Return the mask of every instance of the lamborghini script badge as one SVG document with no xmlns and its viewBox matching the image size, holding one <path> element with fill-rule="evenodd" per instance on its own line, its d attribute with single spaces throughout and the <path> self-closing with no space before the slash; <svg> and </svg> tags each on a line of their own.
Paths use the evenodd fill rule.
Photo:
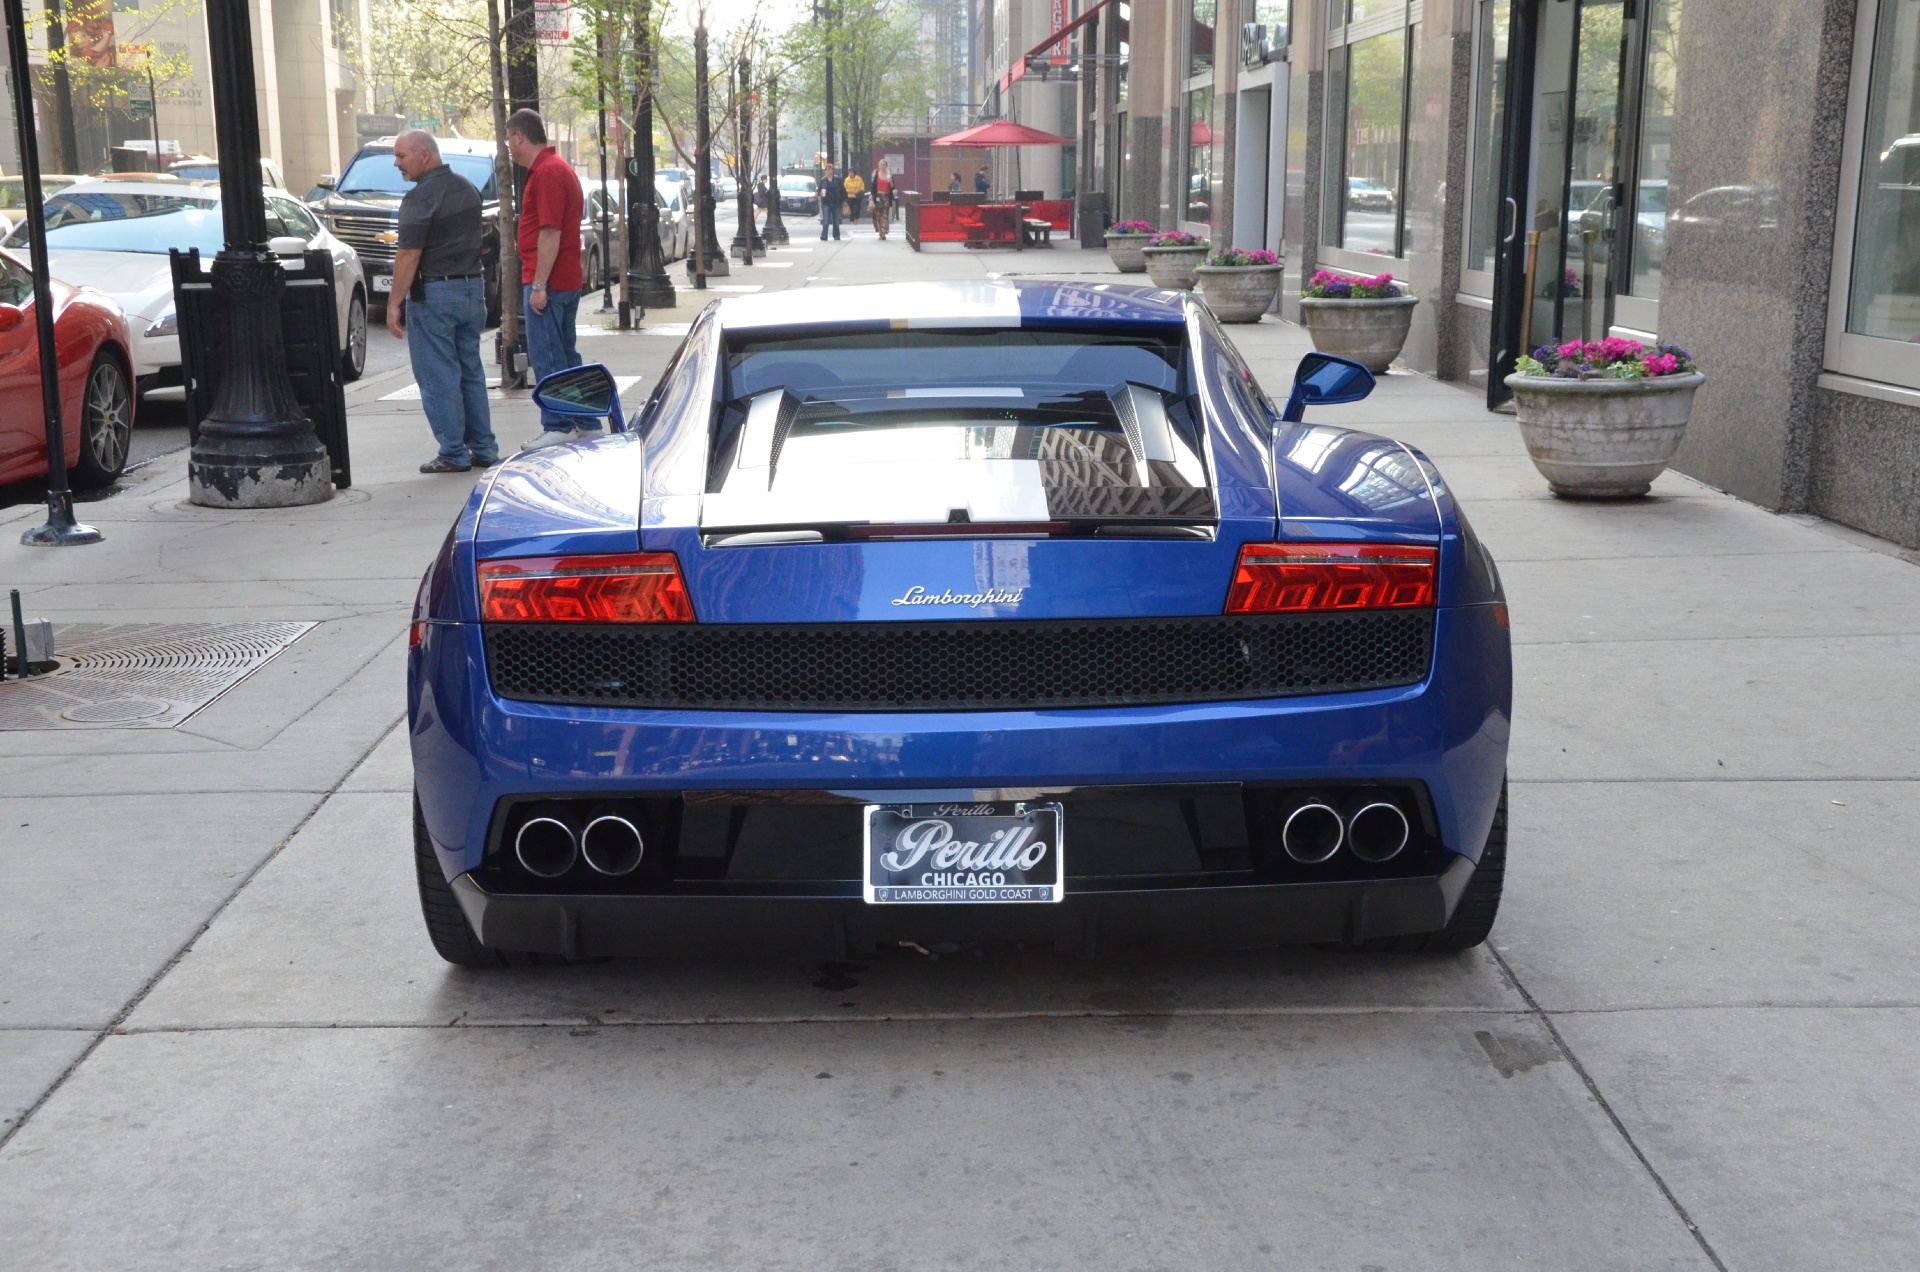
<svg viewBox="0 0 1920 1272">
<path fill-rule="evenodd" d="M 1020 602 L 1024 593 L 1024 587 L 1011 589 L 990 588 L 986 591 L 971 593 L 954 593 L 948 589 L 936 594 L 916 585 L 891 602 L 895 606 L 965 606 L 1014 605 Z"/>
</svg>

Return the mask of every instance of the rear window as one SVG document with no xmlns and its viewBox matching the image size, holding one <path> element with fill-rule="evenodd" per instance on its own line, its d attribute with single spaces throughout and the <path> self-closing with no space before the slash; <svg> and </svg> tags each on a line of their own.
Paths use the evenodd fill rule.
<svg viewBox="0 0 1920 1272">
<path fill-rule="evenodd" d="M 915 521 L 1048 523 L 1054 532 L 1075 532 L 1068 522 L 1205 521 L 1215 516 L 1201 441 L 1189 399 L 1184 332 L 993 329 L 730 337 L 722 406 L 716 416 L 707 487 L 718 523 L 739 526 Z"/>
</svg>

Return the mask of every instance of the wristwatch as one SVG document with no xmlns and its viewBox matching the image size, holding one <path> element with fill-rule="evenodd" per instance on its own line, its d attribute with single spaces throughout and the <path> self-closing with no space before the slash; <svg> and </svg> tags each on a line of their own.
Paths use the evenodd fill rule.
<svg viewBox="0 0 1920 1272">
<path fill-rule="evenodd" d="M 548 284 L 536 282 L 530 285 L 534 291 L 545 292 L 548 290 Z"/>
</svg>

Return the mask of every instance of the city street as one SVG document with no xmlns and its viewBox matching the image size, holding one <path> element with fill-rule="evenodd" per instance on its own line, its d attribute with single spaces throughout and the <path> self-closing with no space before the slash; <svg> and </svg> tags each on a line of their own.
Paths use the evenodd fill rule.
<svg viewBox="0 0 1920 1272">
<path fill-rule="evenodd" d="M 1397 369 L 1367 399 L 1311 418 L 1400 438 L 1432 456 L 1500 565 L 1511 604 L 1515 687 L 1507 896 L 1489 944 L 1459 956 L 1388 955 L 1316 948 L 1208 954 L 898 947 L 842 964 L 761 957 L 469 971 L 444 965 L 423 932 L 413 869 L 403 667 L 415 591 L 477 475 L 419 475 L 433 448 L 403 349 L 377 330 L 367 378 L 349 388 L 355 487 L 314 508 L 249 512 L 187 505 L 186 451 L 164 448 L 83 512 L 106 542 L 57 552 L 18 546 L 39 505 L 0 507 L 0 583 L 56 624 L 290 623 L 279 653 L 181 723 L 26 727 L 0 699 L 0 1268 L 1299 1269 L 1831 1269 L 1909 1267 L 1920 1222 L 1920 888 L 1901 864 L 1920 827 L 1920 561 L 1854 531 L 1762 510 L 1672 472 L 1643 500 L 1612 505 L 1554 500 L 1528 461 L 1514 423 L 1468 389 Z M 863 283 L 1034 275 L 1121 283 L 1104 252 L 913 250 L 856 222 L 837 244 L 795 216 L 791 245 L 713 282 L 709 296 Z M 706 298 L 686 290 L 629 334 L 582 301 L 580 351 L 612 369 L 631 409 L 653 384 Z M 1308 336 L 1272 318 L 1230 331 L 1269 394 L 1282 397 Z M 539 427 L 525 393 L 496 394 L 494 426 L 509 449 Z"/>
</svg>

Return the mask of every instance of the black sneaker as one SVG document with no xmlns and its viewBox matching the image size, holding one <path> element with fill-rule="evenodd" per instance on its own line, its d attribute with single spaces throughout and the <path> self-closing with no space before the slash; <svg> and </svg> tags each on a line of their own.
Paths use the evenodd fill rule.
<svg viewBox="0 0 1920 1272">
<path fill-rule="evenodd" d="M 498 465 L 501 461 L 501 457 L 496 455 L 483 458 L 475 455 L 471 460 L 471 468 L 484 470 Z"/>
<path fill-rule="evenodd" d="M 462 473 L 470 471 L 472 465 L 467 462 L 453 462 L 437 456 L 432 460 L 421 465 L 419 471 L 424 474 Z"/>
</svg>

